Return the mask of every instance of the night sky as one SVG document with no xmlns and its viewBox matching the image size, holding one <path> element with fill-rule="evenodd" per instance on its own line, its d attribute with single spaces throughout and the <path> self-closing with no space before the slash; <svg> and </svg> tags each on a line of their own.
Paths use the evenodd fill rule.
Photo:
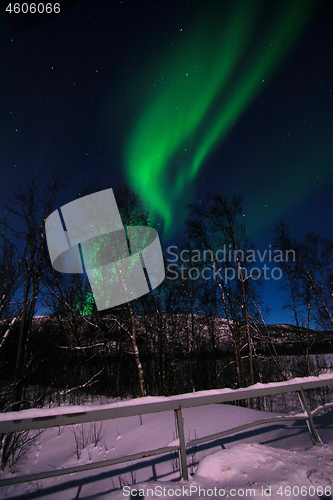
<svg viewBox="0 0 333 500">
<path fill-rule="evenodd" d="M 264 250 L 272 243 L 274 225 L 281 216 L 286 220 L 295 236 L 302 237 L 310 230 L 332 238 L 333 121 L 333 5 L 331 1 L 290 0 L 280 1 L 141 0 L 80 0 L 72 10 L 65 11 L 65 2 L 61 2 L 62 16 L 32 28 L 14 32 L 3 4 L 0 20 L 1 99 L 0 140 L 2 182 L 0 187 L 3 204 L 24 180 L 44 178 L 63 169 L 69 174 L 69 187 L 58 200 L 58 207 L 75 199 L 80 191 L 96 181 L 107 187 L 127 183 L 136 189 L 159 222 L 165 243 L 182 234 L 187 203 L 202 201 L 206 190 L 221 191 L 229 197 L 234 193 L 244 195 L 244 215 L 249 235 L 256 246 Z M 288 321 L 288 314 L 281 312 L 281 300 L 271 283 L 265 295 L 273 311 L 268 322 Z"/>
</svg>

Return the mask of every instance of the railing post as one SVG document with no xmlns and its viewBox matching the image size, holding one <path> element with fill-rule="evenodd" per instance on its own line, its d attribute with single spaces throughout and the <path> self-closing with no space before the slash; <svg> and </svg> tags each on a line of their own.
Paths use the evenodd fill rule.
<svg viewBox="0 0 333 500">
<path fill-rule="evenodd" d="M 306 398 L 303 390 L 301 387 L 301 389 L 298 393 L 302 409 L 302 410 L 306 412 L 308 416 L 308 419 L 306 420 L 308 429 L 312 440 L 313 444 L 323 444 L 323 443 L 315 427 L 313 419 L 310 408 L 306 400 Z"/>
<path fill-rule="evenodd" d="M 174 410 L 176 424 L 176 431 L 179 439 L 180 451 L 179 449 L 180 466 L 181 474 L 183 479 L 187 481 L 188 479 L 187 461 L 186 454 L 186 447 L 184 433 L 182 414 L 181 408 Z"/>
</svg>

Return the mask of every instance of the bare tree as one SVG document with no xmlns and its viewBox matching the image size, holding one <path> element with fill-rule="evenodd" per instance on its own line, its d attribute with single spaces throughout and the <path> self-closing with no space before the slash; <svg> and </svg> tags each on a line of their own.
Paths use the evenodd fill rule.
<svg viewBox="0 0 333 500">
<path fill-rule="evenodd" d="M 101 317 L 107 317 L 109 323 L 117 326 L 130 339 L 132 346 L 132 353 L 135 359 L 141 397 L 146 395 L 143 371 L 137 341 L 137 335 L 135 307 L 130 298 L 130 291 L 126 290 L 129 299 L 124 306 L 117 307 L 114 314 L 110 314 L 109 310 L 98 313 L 89 284 L 86 278 L 68 278 L 60 277 L 58 273 L 50 270 L 48 280 L 48 299 L 51 306 L 67 317 L 72 326 L 74 336 L 79 347 L 79 333 L 75 330 L 78 316 L 81 316 L 82 320 L 93 326 L 102 334 L 99 324 Z M 135 239 L 138 226 L 152 225 L 148 215 L 144 210 L 136 193 L 127 187 L 117 187 L 115 191 L 115 195 L 125 232 L 127 248 L 122 248 L 122 242 L 112 235 L 103 235 L 96 239 L 96 243 L 93 249 L 96 255 L 97 262 L 100 255 L 110 255 L 110 244 L 114 246 L 113 252 L 123 258 L 130 255 L 130 239 Z M 85 196 L 104 189 L 98 182 L 88 189 L 82 191 L 79 196 Z M 114 276 L 121 284 L 123 281 L 123 274 L 121 264 L 118 269 L 116 260 L 115 263 Z M 125 307 L 130 327 L 123 320 L 124 316 L 122 312 Z M 96 265 L 96 275 L 100 272 Z M 124 283 L 124 290 L 127 288 Z"/>
<path fill-rule="evenodd" d="M 308 233 L 304 239 L 293 238 L 288 227 L 282 220 L 276 225 L 275 246 L 285 257 L 292 252 L 292 258 L 283 258 L 279 263 L 283 272 L 284 280 L 284 288 L 287 293 L 287 301 L 293 312 L 296 323 L 299 327 L 302 317 L 303 326 L 315 323 L 323 329 L 332 328 L 333 320 L 333 240 L 325 238 L 313 233 Z"/>
<path fill-rule="evenodd" d="M 243 362 L 246 356 L 249 361 L 249 381 L 252 385 L 255 381 L 253 346 L 249 309 L 253 303 L 250 299 L 255 292 L 255 286 L 246 269 L 247 263 L 244 258 L 247 249 L 251 248 L 246 236 L 245 224 L 240 219 L 243 213 L 242 204 L 242 197 L 234 195 L 230 200 L 220 193 L 208 193 L 205 202 L 190 206 L 190 214 L 187 222 L 189 238 L 194 240 L 202 251 L 211 252 L 209 261 L 204 264 L 211 266 L 213 276 L 219 291 L 225 318 L 227 319 L 234 346 L 238 386 L 245 386 L 245 376 Z M 224 254 L 224 259 L 216 259 L 218 250 Z M 247 356 L 243 355 L 247 350 Z"/>
<path fill-rule="evenodd" d="M 12 238 L 17 241 L 17 246 L 22 267 L 22 294 L 20 302 L 20 326 L 13 382 L 12 399 L 13 409 L 18 410 L 20 406 L 24 373 L 26 348 L 40 289 L 40 285 L 46 253 L 45 220 L 52 211 L 59 190 L 64 186 L 63 175 L 59 174 L 44 187 L 34 181 L 27 182 L 26 186 L 20 187 L 5 206 L 10 216 L 10 224 L 8 230 Z"/>
<path fill-rule="evenodd" d="M 21 272 L 22 262 L 19 258 L 17 250 L 14 244 L 9 239 L 6 234 L 5 222 L 4 221 L 1 227 L 0 242 L 0 320 L 6 320 L 6 329 L 3 334 L 0 343 L 0 351 L 2 350 L 19 317 L 17 309 L 19 298 L 19 289 L 21 282 Z"/>
<path fill-rule="evenodd" d="M 14 244 L 9 239 L 3 230 L 0 235 L 0 320 L 11 318 L 15 310 L 15 300 L 17 300 L 16 296 L 20 283 L 20 266 L 21 262 Z"/>
</svg>

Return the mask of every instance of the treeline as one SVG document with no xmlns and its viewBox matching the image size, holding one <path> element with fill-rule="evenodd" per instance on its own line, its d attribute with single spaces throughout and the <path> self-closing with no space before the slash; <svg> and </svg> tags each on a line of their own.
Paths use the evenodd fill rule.
<svg viewBox="0 0 333 500">
<path fill-rule="evenodd" d="M 36 406 L 70 403 L 78 404 L 85 396 L 123 398 L 141 395 L 130 335 L 131 325 L 128 317 L 105 315 L 74 316 L 70 321 L 66 318 L 34 317 L 26 351 L 26 364 L 20 404 L 28 407 L 31 401 Z M 136 316 L 137 343 L 143 368 L 145 388 L 149 395 L 168 395 L 224 387 L 237 387 L 233 345 L 226 319 L 195 315 L 191 320 L 183 315 L 163 315 L 162 319 L 155 317 Z M 261 364 L 260 373 L 262 381 L 281 380 L 281 372 L 287 378 L 319 373 L 324 366 L 305 362 L 306 353 L 305 330 L 301 338 L 299 329 L 275 327 L 262 332 L 261 337 L 256 336 L 253 340 L 256 347 L 257 362 Z M 14 370 L 20 326 L 18 321 L 1 353 L 1 370 L 2 392 L 0 411 L 4 411 L 12 393 L 12 375 Z M 277 354 L 293 354 L 294 361 L 293 365 L 282 356 L 271 356 L 275 350 Z M 310 343 L 320 342 L 320 336 L 311 331 Z M 0 323 L 0 336 L 8 327 L 8 320 Z"/>
<path fill-rule="evenodd" d="M 220 193 L 208 193 L 204 201 L 197 205 L 190 205 L 183 239 L 163 248 L 167 275 L 162 284 L 150 293 L 113 309 L 97 312 L 86 275 L 58 273 L 50 265 L 45 234 L 45 219 L 57 208 L 56 199 L 65 182 L 61 174 L 46 185 L 30 182 L 13 194 L 6 207 L 6 213 L 1 226 L 0 281 L 0 378 L 2 382 L 2 410 L 20 409 L 28 404 L 43 405 L 56 394 L 59 403 L 86 390 L 118 397 L 172 394 L 196 390 L 225 387 L 240 387 L 255 383 L 286 379 L 293 375 L 307 375 L 311 373 L 310 355 L 313 344 L 310 329 L 333 330 L 333 280 L 332 271 L 333 241 L 310 233 L 302 241 L 293 238 L 284 222 L 278 222 L 274 242 L 269 248 L 265 262 L 247 237 L 243 214 L 242 198 L 237 196 L 227 197 Z M 262 292 L 268 275 L 279 282 L 284 290 L 287 307 L 291 309 L 302 348 L 302 373 L 292 373 L 281 362 L 270 330 L 266 325 L 267 312 L 262 300 Z M 115 196 L 124 226 L 154 226 L 150 216 L 144 209 L 137 195 L 127 187 L 115 189 Z M 48 318 L 38 321 L 33 317 L 42 306 L 48 311 Z M 107 188 L 97 185 L 81 193 L 82 196 Z"/>
<path fill-rule="evenodd" d="M 28 401 L 33 395 L 33 399 L 39 406 L 53 402 L 63 403 L 68 400 L 74 403 L 80 400 L 82 393 L 122 398 L 141 395 L 130 335 L 131 331 L 130 317 L 120 315 L 101 314 L 82 317 L 63 318 L 55 317 L 34 318 L 26 352 L 27 368 L 24 378 L 25 382 L 22 392 L 22 400 Z M 193 325 L 186 316 L 164 314 L 162 318 L 156 317 L 136 316 L 136 339 L 143 368 L 145 389 L 149 395 L 169 395 L 217 387 L 235 386 L 235 372 L 232 347 L 225 321 L 218 318 L 213 319 L 205 316 L 192 318 Z M 2 352 L 2 368 L 1 377 L 7 392 L 7 401 L 11 393 L 11 383 L 20 329 L 18 322 Z M 9 324 L 5 321 L 0 327 L 3 332 Z M 188 340 L 192 348 L 188 352 L 187 345 Z"/>
</svg>

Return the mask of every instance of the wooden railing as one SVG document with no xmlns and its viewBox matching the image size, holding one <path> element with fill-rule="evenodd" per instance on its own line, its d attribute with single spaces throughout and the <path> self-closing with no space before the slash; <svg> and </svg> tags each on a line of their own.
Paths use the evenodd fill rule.
<svg viewBox="0 0 333 500">
<path fill-rule="evenodd" d="M 207 442 L 260 425 L 290 420 L 305 420 L 313 443 L 318 445 L 322 443 L 314 424 L 313 417 L 328 408 L 333 407 L 333 403 L 326 404 L 311 412 L 303 391 L 333 385 L 333 372 L 315 377 L 297 378 L 283 382 L 264 384 L 258 384 L 244 388 L 211 390 L 168 397 L 147 397 L 104 405 L 100 407 L 71 406 L 46 409 L 31 409 L 0 414 L 0 434 L 84 423 L 106 420 L 173 410 L 175 415 L 176 431 L 178 443 L 173 446 L 169 446 L 108 460 L 49 471 L 4 479 L 0 480 L 0 486 L 32 481 L 104 467 L 157 455 L 170 453 L 178 451 L 180 460 L 180 472 L 183 479 L 188 480 L 186 449 Z M 292 392 L 298 393 L 303 410 L 303 414 L 279 416 L 274 416 L 258 420 L 217 433 L 185 442 L 182 413 L 182 409 L 214 404 L 230 402 Z"/>
</svg>

